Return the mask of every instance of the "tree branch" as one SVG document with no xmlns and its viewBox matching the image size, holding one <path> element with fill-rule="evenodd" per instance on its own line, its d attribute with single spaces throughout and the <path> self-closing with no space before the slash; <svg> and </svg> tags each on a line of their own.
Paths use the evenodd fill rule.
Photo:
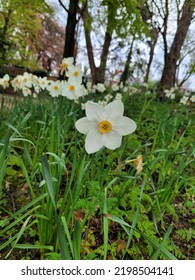
<svg viewBox="0 0 195 280">
<path fill-rule="evenodd" d="M 61 0 L 58 0 L 60 4 L 67 13 L 69 13 L 69 11 L 66 7 Z M 70 0 L 70 1 L 71 1 L 72 0 Z"/>
</svg>

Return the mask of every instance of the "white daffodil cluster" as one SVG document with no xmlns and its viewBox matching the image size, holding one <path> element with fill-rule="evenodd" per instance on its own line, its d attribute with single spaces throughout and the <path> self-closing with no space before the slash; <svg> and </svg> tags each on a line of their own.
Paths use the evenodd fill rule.
<svg viewBox="0 0 195 280">
<path fill-rule="evenodd" d="M 176 98 L 177 93 L 181 95 L 182 93 L 182 97 L 180 99 L 179 103 L 185 105 L 189 105 L 187 104 L 194 103 L 195 101 L 195 95 L 189 91 L 188 91 L 184 89 L 180 89 L 180 90 L 177 88 L 172 87 L 172 88 L 168 90 L 169 89 L 164 90 L 165 94 L 166 97 L 172 100 Z"/>
<path fill-rule="evenodd" d="M 182 98 L 180 100 L 180 104 L 187 105 L 191 103 L 194 103 L 195 101 L 195 95 L 188 91 L 184 91 L 183 94 Z"/>
<path fill-rule="evenodd" d="M 81 97 L 87 95 L 88 93 L 87 89 L 82 85 L 82 72 L 81 65 L 73 66 L 73 58 L 64 58 L 60 67 L 60 74 L 65 72 L 66 80 L 52 80 L 46 77 L 39 77 L 30 73 L 25 72 L 23 75 L 17 75 L 12 81 L 7 73 L 3 78 L 0 79 L 0 85 L 5 89 L 11 86 L 15 92 L 20 91 L 25 97 L 29 95 L 36 97 L 39 93 L 43 92 L 47 92 L 50 96 L 54 97 L 63 96 L 71 100 L 77 100 Z"/>
<path fill-rule="evenodd" d="M 89 93 L 95 94 L 96 93 L 102 93 L 100 96 L 101 99 L 97 102 L 102 106 L 105 106 L 110 102 L 117 100 L 122 100 L 122 94 L 126 93 L 130 96 L 131 96 L 135 93 L 138 93 L 138 91 L 135 87 L 131 86 L 123 86 L 122 84 L 118 85 L 119 84 L 112 84 L 110 87 L 110 83 L 107 87 L 105 84 L 98 83 L 97 85 L 94 85 L 90 82 L 89 81 L 86 85 L 86 87 Z M 85 104 L 85 103 L 81 103 L 81 107 L 84 111 L 86 107 Z M 119 91 L 121 92 L 116 92 Z"/>
</svg>

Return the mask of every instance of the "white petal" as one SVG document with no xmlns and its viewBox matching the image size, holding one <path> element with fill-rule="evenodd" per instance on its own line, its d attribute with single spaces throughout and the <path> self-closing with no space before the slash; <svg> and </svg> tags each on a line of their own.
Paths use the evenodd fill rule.
<svg viewBox="0 0 195 280">
<path fill-rule="evenodd" d="M 88 154 L 94 153 L 98 151 L 104 146 L 103 143 L 103 138 L 101 134 L 96 130 L 95 129 L 91 131 L 87 134 L 87 135 L 85 143 L 85 148 Z"/>
<path fill-rule="evenodd" d="M 99 127 L 98 126 L 97 122 L 88 120 L 88 119 L 89 118 L 86 117 L 82 118 L 77 121 L 76 121 L 75 125 L 77 130 L 81 133 L 86 134 L 88 133 L 95 128 Z"/>
<path fill-rule="evenodd" d="M 137 126 L 135 122 L 131 119 L 127 117 L 123 116 L 121 117 L 117 117 L 113 119 L 112 120 L 112 129 L 122 135 L 126 135 L 130 134 L 134 132 Z"/>
<path fill-rule="evenodd" d="M 99 122 L 100 121 L 104 120 L 105 118 L 105 109 L 100 105 L 96 103 L 88 101 L 86 104 L 86 115 L 89 120 L 95 120 Z"/>
<path fill-rule="evenodd" d="M 117 116 L 117 117 L 119 116 L 123 116 L 124 111 L 124 107 L 123 103 L 119 100 L 115 100 L 117 101 L 114 101 L 105 106 L 105 109 L 107 113 L 106 116 L 108 120 L 111 118 L 113 118 Z"/>
<path fill-rule="evenodd" d="M 106 134 L 104 134 L 104 146 L 109 149 L 113 150 L 121 146 L 122 137 L 119 133 L 115 131 L 111 131 L 110 133 Z"/>
</svg>

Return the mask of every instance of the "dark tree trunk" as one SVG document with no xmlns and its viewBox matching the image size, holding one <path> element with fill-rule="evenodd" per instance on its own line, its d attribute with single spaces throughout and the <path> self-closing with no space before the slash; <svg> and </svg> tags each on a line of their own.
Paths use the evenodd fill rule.
<svg viewBox="0 0 195 280">
<path fill-rule="evenodd" d="M 70 0 L 69 6 L 68 13 L 67 23 L 65 31 L 65 43 L 63 57 L 67 58 L 68 57 L 74 57 L 75 55 L 75 37 L 77 20 L 76 15 L 77 15 L 78 7 L 78 1 L 80 0 Z"/>
<path fill-rule="evenodd" d="M 174 86 L 175 82 L 175 78 L 177 65 L 177 62 L 180 56 L 181 49 L 183 45 L 185 39 L 191 22 L 194 10 L 194 4 L 191 2 L 193 1 L 185 0 L 182 11 L 182 15 L 178 22 L 178 24 L 175 36 L 169 52 L 167 54 L 165 58 L 165 63 L 162 75 L 160 82 L 158 93 L 158 96 L 161 100 L 164 96 L 164 89 L 169 89 Z"/>
<path fill-rule="evenodd" d="M 125 64 L 124 70 L 121 76 L 120 80 L 120 84 L 121 84 L 125 85 L 127 81 L 130 76 L 130 66 L 132 55 L 133 50 L 134 38 L 133 38 L 131 43 L 127 58 Z"/>
<path fill-rule="evenodd" d="M 4 14 L 4 24 L 0 33 L 1 38 L 0 39 L 0 65 L 6 64 L 6 61 L 7 51 L 11 48 L 12 44 L 8 41 L 7 41 L 6 37 L 9 24 L 9 23 L 11 12 L 9 9 L 7 12 L 7 14 Z"/>
<path fill-rule="evenodd" d="M 149 47 L 150 47 L 149 60 L 147 65 L 146 74 L 144 79 L 144 83 L 145 81 L 147 84 L 149 77 L 150 71 L 153 60 L 155 47 L 158 39 L 158 35 L 159 33 L 157 29 L 155 28 L 153 28 L 150 33 L 151 33 L 151 39 L 148 43 Z"/>
</svg>

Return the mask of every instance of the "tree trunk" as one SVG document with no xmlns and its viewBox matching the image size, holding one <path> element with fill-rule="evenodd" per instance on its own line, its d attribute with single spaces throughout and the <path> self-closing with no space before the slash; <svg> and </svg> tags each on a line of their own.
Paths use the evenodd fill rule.
<svg viewBox="0 0 195 280">
<path fill-rule="evenodd" d="M 125 64 L 124 70 L 121 76 L 120 80 L 120 84 L 123 83 L 121 84 L 125 85 L 130 75 L 130 65 L 132 56 L 134 41 L 135 37 L 133 36 L 129 51 Z"/>
<path fill-rule="evenodd" d="M 165 63 L 159 87 L 158 96 L 161 100 L 164 96 L 164 89 L 169 89 L 174 86 L 175 82 L 175 78 L 177 65 L 177 62 L 179 58 L 181 50 L 182 47 L 188 31 L 192 18 L 194 10 L 194 5 L 191 1 L 187 0 L 185 0 L 182 10 L 182 15 L 178 22 L 178 24 L 174 39 L 172 44 L 170 50 L 166 56 L 165 61 Z"/>
<path fill-rule="evenodd" d="M 74 57 L 75 53 L 75 37 L 77 20 L 76 18 L 78 7 L 78 0 L 70 0 L 69 6 L 68 13 L 67 23 L 65 31 L 65 43 L 63 57 L 67 58 L 68 57 Z"/>
<path fill-rule="evenodd" d="M 2 28 L 2 31 L 0 33 L 1 37 L 0 42 L 0 65 L 6 64 L 7 49 L 8 50 L 9 50 L 11 46 L 11 43 L 7 41 L 6 37 L 7 35 L 7 31 L 9 26 L 9 22 L 11 13 L 11 10 L 8 10 L 6 14 L 4 14 L 4 24 Z"/>
<path fill-rule="evenodd" d="M 149 78 L 150 71 L 153 60 L 155 47 L 158 39 L 158 34 L 159 34 L 158 30 L 154 27 L 151 31 L 150 34 L 151 32 L 151 39 L 148 43 L 149 47 L 150 47 L 149 60 L 147 65 L 146 74 L 144 80 L 145 83 L 147 83 Z"/>
<path fill-rule="evenodd" d="M 112 39 L 113 27 L 113 19 L 115 16 L 116 11 L 112 6 L 112 2 L 108 7 L 108 19 L 105 36 L 101 54 L 100 59 L 100 64 L 98 68 L 95 64 L 95 63 L 93 51 L 93 46 L 91 40 L 90 32 L 90 28 L 88 24 L 90 17 L 89 10 L 88 12 L 87 5 L 88 1 L 85 1 L 83 5 L 85 5 L 85 7 L 83 10 L 82 17 L 84 24 L 85 35 L 87 50 L 88 57 L 91 73 L 92 79 L 92 83 L 95 84 L 100 83 L 104 83 L 105 77 L 106 67 L 110 44 Z"/>
<path fill-rule="evenodd" d="M 87 0 L 83 5 L 82 11 L 83 9 L 82 17 L 84 24 L 84 30 L 86 43 L 88 59 L 91 72 L 92 80 L 93 82 L 93 78 L 95 75 L 96 70 L 94 69 L 96 68 L 95 63 L 93 51 L 93 46 L 91 40 L 90 31 L 90 27 L 88 25 L 88 21 L 90 17 L 90 15 L 87 8 Z"/>
</svg>

